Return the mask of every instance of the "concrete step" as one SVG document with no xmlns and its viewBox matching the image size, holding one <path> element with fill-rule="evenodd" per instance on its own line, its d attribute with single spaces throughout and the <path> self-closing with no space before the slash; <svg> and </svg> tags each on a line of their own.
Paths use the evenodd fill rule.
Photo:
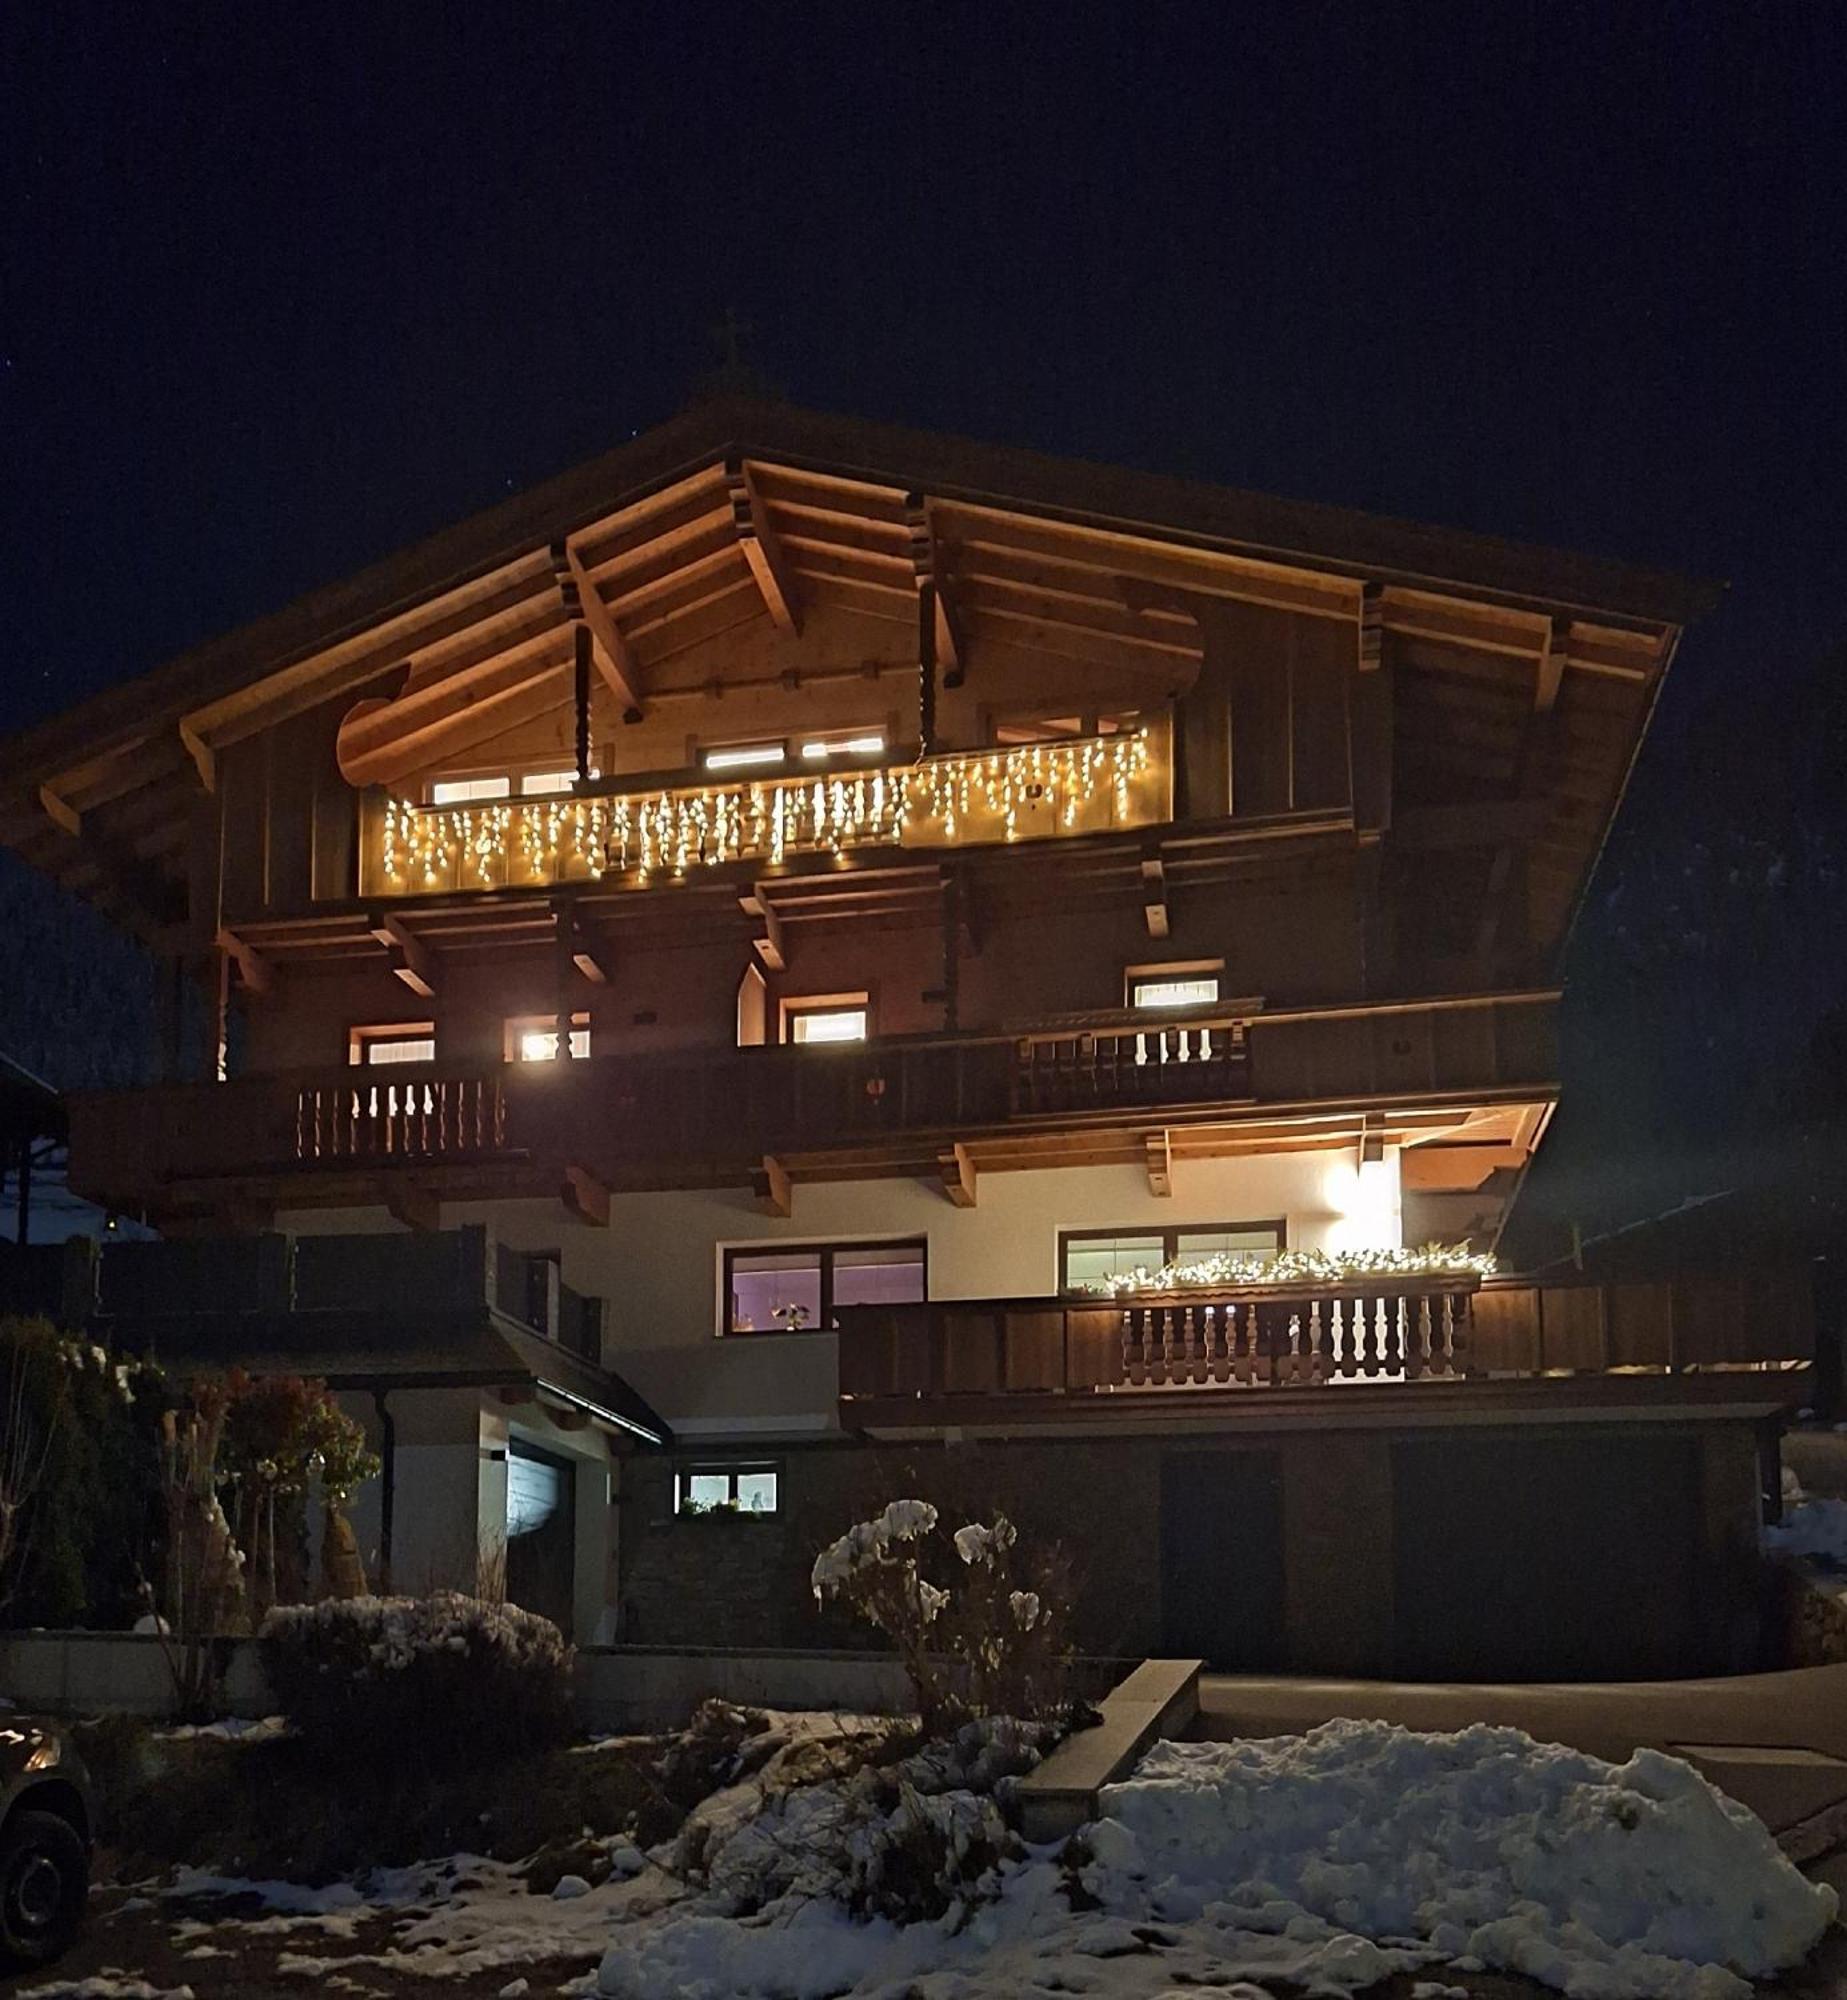
<svg viewBox="0 0 1847 2000">
<path fill-rule="evenodd" d="M 1801 1749 L 1745 1745 L 1674 1743 L 1667 1747 L 1690 1762 L 1718 1788 L 1756 1814 L 1774 1834 L 1781 1835 L 1847 1801 L 1847 1762 L 1825 1754 Z"/>
</svg>

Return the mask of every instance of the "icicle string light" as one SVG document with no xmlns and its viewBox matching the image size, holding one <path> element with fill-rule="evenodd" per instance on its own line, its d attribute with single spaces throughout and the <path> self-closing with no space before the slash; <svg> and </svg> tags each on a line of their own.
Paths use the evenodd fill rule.
<svg viewBox="0 0 1847 2000">
<path fill-rule="evenodd" d="M 383 813 L 380 860 L 387 888 L 410 893 L 631 875 L 639 884 L 737 860 L 779 864 L 787 854 L 876 846 L 921 846 L 1070 832 L 1101 801 L 1112 825 L 1129 823 L 1135 785 L 1151 766 L 1148 731 L 1144 728 L 1115 735 L 946 755 L 908 766 L 839 776 L 762 779 L 649 794 L 428 808 L 392 798 Z"/>
<path fill-rule="evenodd" d="M 1467 1246 L 1432 1243 L 1418 1248 L 1355 1249 L 1342 1251 L 1290 1250 L 1264 1255 L 1220 1253 L 1151 1270 L 1145 1267 L 1088 1283 L 1082 1290 L 1112 1296 L 1301 1283 L 1336 1284 L 1422 1277 L 1482 1278 L 1492 1275 L 1497 1265 L 1492 1254 L 1472 1252 Z"/>
</svg>

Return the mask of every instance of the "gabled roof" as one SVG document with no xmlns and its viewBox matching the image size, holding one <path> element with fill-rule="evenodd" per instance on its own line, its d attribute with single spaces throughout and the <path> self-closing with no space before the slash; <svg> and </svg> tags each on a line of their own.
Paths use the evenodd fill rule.
<svg viewBox="0 0 1847 2000">
<path fill-rule="evenodd" d="M 1655 679 L 1680 625 L 1713 601 L 1708 587 L 1625 565 L 1338 509 L 757 402 L 705 402 L 614 450 L 60 715 L 0 747 L 0 839 L 71 886 L 134 912 L 143 931 L 173 922 L 184 903 L 186 817 L 221 748 L 346 691 L 380 693 L 380 675 L 410 667 L 406 714 L 376 719 L 384 749 L 355 745 L 351 775 L 387 776 L 405 760 L 404 739 L 429 708 L 489 710 L 509 728 L 567 698 L 573 605 L 595 629 L 602 677 L 623 701 L 645 699 L 645 678 L 742 619 L 775 618 L 784 588 L 825 594 L 870 616 L 913 623 L 917 568 L 974 547 L 969 603 L 1013 654 L 1094 665 L 1102 653 L 1146 667 L 1153 697 L 1181 689 L 1199 660 L 1197 606 L 1238 598 L 1337 617 L 1356 615 L 1363 585 L 1384 591 L 1387 628 L 1531 660 L 1559 622 L 1581 621 L 1573 656 L 1640 686 Z"/>
</svg>

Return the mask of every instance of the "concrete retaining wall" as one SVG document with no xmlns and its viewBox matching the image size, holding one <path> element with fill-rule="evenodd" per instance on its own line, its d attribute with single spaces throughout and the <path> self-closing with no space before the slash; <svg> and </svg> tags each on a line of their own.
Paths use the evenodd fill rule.
<svg viewBox="0 0 1847 2000">
<path fill-rule="evenodd" d="M 711 1695 L 746 1705 L 877 1713 L 899 1712 L 909 1704 L 908 1685 L 895 1659 L 881 1654 L 783 1651 L 697 1652 L 656 1649 L 585 1651 L 578 1656 L 578 1706 L 585 1728 L 606 1732 L 663 1730 L 681 1725 L 700 1700 Z M 161 1645 L 152 1636 L 46 1632 L 0 1635 L 0 1692 L 18 1708 L 63 1713 L 115 1712 L 161 1718 L 172 1711 L 172 1683 Z M 253 1642 L 227 1641 L 226 1712 L 237 1717 L 260 1717 L 275 1710 Z"/>
</svg>

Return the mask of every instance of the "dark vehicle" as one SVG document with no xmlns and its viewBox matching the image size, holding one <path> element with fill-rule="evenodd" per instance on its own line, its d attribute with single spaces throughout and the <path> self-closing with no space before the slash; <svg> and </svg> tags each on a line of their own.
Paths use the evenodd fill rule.
<svg viewBox="0 0 1847 2000">
<path fill-rule="evenodd" d="M 91 1783 L 82 1761 L 56 1724 L 0 1713 L 0 1964 L 35 1966 L 49 1962 L 69 1946 L 80 1927 L 88 1892 L 93 1818 Z"/>
</svg>

